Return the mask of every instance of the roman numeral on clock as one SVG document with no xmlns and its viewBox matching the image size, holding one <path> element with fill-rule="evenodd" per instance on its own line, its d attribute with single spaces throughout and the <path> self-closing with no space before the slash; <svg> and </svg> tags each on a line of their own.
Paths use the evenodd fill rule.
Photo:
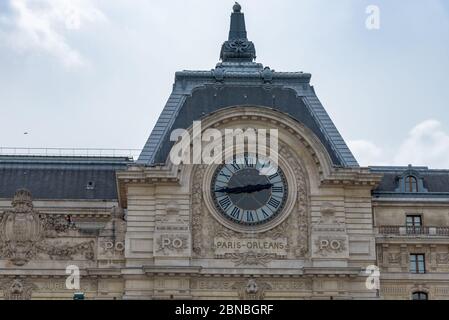
<svg viewBox="0 0 449 320">
<path fill-rule="evenodd" d="M 238 164 L 234 163 L 231 164 L 231 165 L 236 171 L 240 170 L 240 166 Z"/>
<path fill-rule="evenodd" d="M 228 179 L 228 181 L 231 177 L 231 175 L 228 175 L 223 172 L 222 173 L 221 171 L 219 175 L 224 177 Z"/>
<path fill-rule="evenodd" d="M 281 202 L 274 198 L 270 198 L 269 202 L 268 200 L 268 205 L 269 205 L 277 209 L 279 206 Z"/>
<path fill-rule="evenodd" d="M 262 210 L 261 208 L 262 214 L 265 219 L 270 217 L 270 214 L 265 211 L 266 210 L 262 208 Z"/>
<path fill-rule="evenodd" d="M 222 199 L 219 201 L 219 205 L 225 210 L 230 206 L 232 202 L 231 203 L 231 199 L 227 196 L 227 197 Z"/>
<path fill-rule="evenodd" d="M 253 212 L 249 211 L 248 211 L 246 213 L 246 221 L 249 222 L 254 222 L 254 217 Z"/>
<path fill-rule="evenodd" d="M 270 181 L 274 179 L 279 176 L 279 173 L 274 173 L 276 174 L 271 175 L 268 177 Z"/>
<path fill-rule="evenodd" d="M 254 167 L 255 164 L 253 163 L 253 159 L 248 157 L 243 158 L 245 159 L 245 163 L 247 167 Z"/>
<path fill-rule="evenodd" d="M 283 189 L 284 190 L 282 186 L 273 186 L 272 188 L 272 192 L 275 193 L 283 193 Z"/>
<path fill-rule="evenodd" d="M 236 208 L 235 206 L 230 214 L 231 217 L 237 220 L 239 219 L 241 209 L 237 207 Z"/>
</svg>

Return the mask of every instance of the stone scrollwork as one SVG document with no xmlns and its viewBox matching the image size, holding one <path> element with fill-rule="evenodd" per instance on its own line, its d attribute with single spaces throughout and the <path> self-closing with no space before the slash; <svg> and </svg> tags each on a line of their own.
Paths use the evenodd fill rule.
<svg viewBox="0 0 449 320">
<path fill-rule="evenodd" d="M 258 253 L 250 251 L 250 252 L 235 253 L 226 255 L 225 254 L 225 258 L 229 258 L 230 259 L 234 262 L 236 266 L 245 265 L 260 265 L 265 266 L 271 261 L 276 258 L 276 254 L 264 253 Z"/>
<path fill-rule="evenodd" d="M 14 265 L 21 266 L 25 265 L 39 253 L 46 253 L 50 258 L 71 259 L 74 254 L 83 254 L 86 259 L 93 260 L 94 256 L 93 241 L 72 245 L 67 244 L 59 245 L 50 243 L 46 238 L 53 238 L 73 227 L 68 221 L 61 217 L 42 214 L 34 209 L 31 194 L 30 192 L 24 189 L 20 189 L 16 193 L 12 202 L 12 210 L 7 211 L 0 215 L 0 258 L 4 258 L 10 260 Z"/>
</svg>

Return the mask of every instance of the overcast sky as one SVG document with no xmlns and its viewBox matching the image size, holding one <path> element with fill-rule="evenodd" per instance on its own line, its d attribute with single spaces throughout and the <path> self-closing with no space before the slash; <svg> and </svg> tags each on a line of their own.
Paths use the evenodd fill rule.
<svg viewBox="0 0 449 320">
<path fill-rule="evenodd" d="M 218 61 L 221 43 L 227 38 L 232 1 L 190 0 L 131 0 L 0 0 L 0 147 L 142 148 L 168 97 L 177 70 L 211 70 Z M 249 37 L 256 45 L 258 61 L 278 71 L 302 71 L 312 73 L 312 82 L 320 99 L 361 165 L 427 165 L 434 168 L 449 168 L 449 1 L 443 0 L 368 0 L 279 0 L 241 0 Z M 368 30 L 365 25 L 367 5 L 377 5 L 380 10 L 380 30 Z"/>
</svg>

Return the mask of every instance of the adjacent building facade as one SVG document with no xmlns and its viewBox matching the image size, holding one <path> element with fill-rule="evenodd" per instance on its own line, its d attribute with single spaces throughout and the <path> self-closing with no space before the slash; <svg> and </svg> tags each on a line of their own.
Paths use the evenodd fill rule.
<svg viewBox="0 0 449 320">
<path fill-rule="evenodd" d="M 449 171 L 415 167 L 360 167 L 322 105 L 310 83 L 311 74 L 299 72 L 277 72 L 254 61 L 256 56 L 255 46 L 247 37 L 244 16 L 237 3 L 233 8 L 229 38 L 222 46 L 220 63 L 211 71 L 183 71 L 176 74 L 172 93 L 138 159 L 114 157 L 78 157 L 0 156 L 0 290 L 2 299 L 72 299 L 75 291 L 82 292 L 88 299 L 449 299 Z M 212 129 L 218 134 L 230 129 L 277 129 L 279 170 L 266 178 L 260 178 L 258 164 L 231 162 L 227 164 L 174 164 L 169 157 L 174 143 L 171 134 L 176 129 L 184 129 L 195 137 L 193 122 L 201 120 L 201 132 Z M 67 274 L 74 267 L 80 270 L 80 289 L 67 289 Z"/>
</svg>

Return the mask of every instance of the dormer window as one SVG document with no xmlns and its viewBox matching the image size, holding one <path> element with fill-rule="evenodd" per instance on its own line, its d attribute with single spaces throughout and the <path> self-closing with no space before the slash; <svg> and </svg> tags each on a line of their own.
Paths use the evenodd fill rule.
<svg viewBox="0 0 449 320">
<path fill-rule="evenodd" d="M 410 175 L 405 178 L 405 188 L 406 192 L 418 192 L 418 179 L 414 176 Z"/>
<path fill-rule="evenodd" d="M 425 186 L 424 177 L 421 173 L 428 168 L 417 167 L 413 168 L 410 164 L 407 169 L 402 172 L 402 174 L 397 177 L 397 187 L 394 192 L 407 193 L 424 193 L 429 192 Z"/>
</svg>

